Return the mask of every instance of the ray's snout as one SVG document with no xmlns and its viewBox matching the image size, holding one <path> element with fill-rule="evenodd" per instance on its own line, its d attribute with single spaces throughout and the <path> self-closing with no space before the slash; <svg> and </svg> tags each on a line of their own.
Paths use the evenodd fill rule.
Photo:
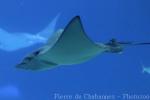
<svg viewBox="0 0 150 100">
<path fill-rule="evenodd" d="M 23 62 L 21 63 L 16 65 L 16 68 L 24 68 L 26 65 L 27 64 Z"/>
<path fill-rule="evenodd" d="M 32 61 L 33 57 L 26 57 L 21 63 L 16 66 L 18 68 L 24 68 L 28 66 L 28 64 Z"/>
</svg>

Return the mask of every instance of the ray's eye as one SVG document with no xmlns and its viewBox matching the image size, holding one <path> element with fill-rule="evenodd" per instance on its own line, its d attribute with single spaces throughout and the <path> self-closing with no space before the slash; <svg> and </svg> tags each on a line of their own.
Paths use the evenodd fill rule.
<svg viewBox="0 0 150 100">
<path fill-rule="evenodd" d="M 32 61 L 34 58 L 36 56 L 40 54 L 40 51 L 37 51 L 33 53 L 29 56 L 24 59 L 25 64 L 27 62 L 28 62 Z"/>
<path fill-rule="evenodd" d="M 34 52 L 35 57 L 36 56 L 40 54 L 40 51 L 35 51 L 37 52 Z"/>
</svg>

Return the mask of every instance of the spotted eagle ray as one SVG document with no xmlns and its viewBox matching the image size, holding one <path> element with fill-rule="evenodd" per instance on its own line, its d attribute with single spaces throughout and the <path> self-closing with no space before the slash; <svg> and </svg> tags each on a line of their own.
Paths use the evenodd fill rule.
<svg viewBox="0 0 150 100">
<path fill-rule="evenodd" d="M 149 46 L 149 43 L 139 43 L 123 42 L 119 42 L 114 39 L 111 40 L 107 43 L 97 43 L 92 41 L 86 34 L 83 28 L 83 26 L 81 20 L 79 16 L 75 16 L 64 29 L 61 29 L 54 33 L 49 39 L 46 45 L 45 45 L 39 49 L 25 57 L 23 61 L 15 67 L 22 69 L 29 70 L 37 71 L 35 70 L 45 70 L 49 69 L 54 68 L 61 65 L 69 65 L 78 64 L 82 63 L 91 59 L 97 55 L 101 54 L 105 52 L 110 53 L 119 53 L 123 51 L 123 47 L 125 46 L 134 45 L 143 45 L 148 44 Z"/>
</svg>

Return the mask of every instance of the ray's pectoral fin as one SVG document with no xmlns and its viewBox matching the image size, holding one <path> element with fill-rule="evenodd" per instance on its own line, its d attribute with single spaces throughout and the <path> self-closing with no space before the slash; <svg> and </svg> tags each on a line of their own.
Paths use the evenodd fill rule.
<svg viewBox="0 0 150 100">
<path fill-rule="evenodd" d="M 53 61 L 59 64 L 74 64 L 82 62 L 81 59 L 84 58 L 88 58 L 85 60 L 85 59 L 83 60 L 85 61 L 96 55 L 103 51 L 103 48 L 101 48 L 95 43 L 89 39 L 84 30 L 79 16 L 77 16 L 73 18 L 66 27 L 60 36 L 58 40 L 55 44 L 47 53 L 47 55 L 44 55 L 46 59 L 46 57 L 51 61 Z"/>
</svg>

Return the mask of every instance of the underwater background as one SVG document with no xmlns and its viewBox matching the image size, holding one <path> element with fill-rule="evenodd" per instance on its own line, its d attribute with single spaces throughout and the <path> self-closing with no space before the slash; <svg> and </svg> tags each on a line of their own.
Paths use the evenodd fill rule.
<svg viewBox="0 0 150 100">
<path fill-rule="evenodd" d="M 66 95 L 85 94 L 98 94 L 113 95 L 111 94 L 120 95 L 125 93 L 136 94 L 150 94 L 150 75 L 142 72 L 141 60 L 146 66 L 150 66 L 150 46 L 134 46 L 125 48 L 122 54 L 114 54 L 106 53 L 99 55 L 91 60 L 87 62 L 81 64 L 68 66 L 60 66 L 54 69 L 45 71 L 35 72 L 19 70 L 14 67 L 19 63 L 23 56 L 37 46 L 35 45 L 14 51 L 10 51 L 0 50 L 0 100 L 69 100 L 67 99 L 59 99 L 54 98 L 54 94 Z M 91 39 L 96 42 L 100 42 L 107 43 L 111 38 L 115 38 L 122 41 L 150 42 L 150 0 L 0 0 L 0 28 L 14 34 L 15 32 L 19 33 L 25 32 L 34 34 L 44 29 L 52 20 L 56 15 L 61 14 L 57 22 L 57 26 L 56 30 L 60 28 L 64 28 L 71 19 L 75 16 L 79 15 L 81 19 L 86 32 Z M 120 97 L 115 100 L 122 100 Z M 5 40 L 10 41 L 6 37 Z M 13 46 L 16 44 L 10 44 Z"/>
</svg>

